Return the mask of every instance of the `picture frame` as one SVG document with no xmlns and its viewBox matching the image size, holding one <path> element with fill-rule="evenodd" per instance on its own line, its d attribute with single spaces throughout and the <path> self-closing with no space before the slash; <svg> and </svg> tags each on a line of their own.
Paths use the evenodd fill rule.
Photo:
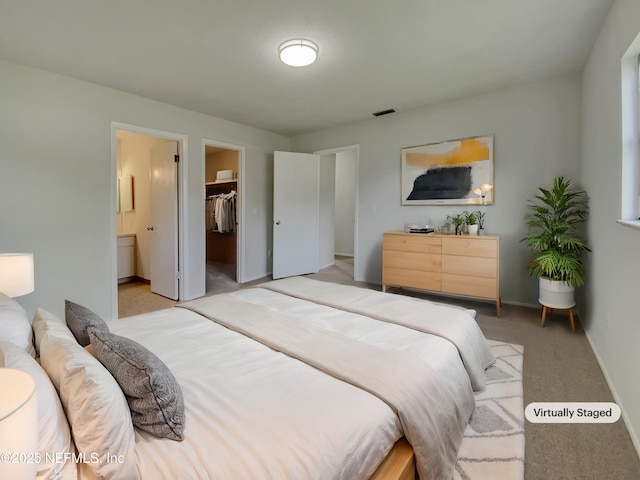
<svg viewBox="0 0 640 480">
<path fill-rule="evenodd" d="M 401 201 L 403 205 L 492 205 L 494 197 L 494 135 L 485 135 L 401 148 Z"/>
</svg>

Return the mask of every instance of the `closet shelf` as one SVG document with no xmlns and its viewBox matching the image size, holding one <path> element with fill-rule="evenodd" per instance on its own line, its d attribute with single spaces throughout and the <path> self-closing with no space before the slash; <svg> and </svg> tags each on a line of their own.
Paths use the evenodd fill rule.
<svg viewBox="0 0 640 480">
<path fill-rule="evenodd" d="M 212 182 L 206 182 L 206 186 L 220 185 L 231 184 L 237 184 L 237 179 L 235 179 L 233 180 L 216 181 Z"/>
<path fill-rule="evenodd" d="M 231 180 L 227 181 L 207 182 L 206 185 L 206 193 L 207 197 L 218 194 L 223 194 L 228 193 L 232 191 L 237 191 L 237 180 Z"/>
</svg>

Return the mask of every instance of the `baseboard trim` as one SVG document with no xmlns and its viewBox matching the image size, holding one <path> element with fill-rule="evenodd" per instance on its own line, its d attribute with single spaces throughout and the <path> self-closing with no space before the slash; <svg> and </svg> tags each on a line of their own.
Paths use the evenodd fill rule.
<svg viewBox="0 0 640 480">
<path fill-rule="evenodd" d="M 638 455 L 640 458 L 640 440 L 633 427 L 627 419 L 625 412 L 624 406 L 616 390 L 600 355 L 591 339 L 589 332 L 585 329 L 585 335 L 593 353 L 600 367 L 604 377 L 617 405 L 621 408 L 621 416 L 622 418 Z"/>
<path fill-rule="evenodd" d="M 118 284 L 120 285 L 121 284 L 133 282 L 146 283 L 144 284 L 150 285 L 150 280 L 148 279 L 143 278 L 136 275 L 134 275 L 129 277 L 125 277 L 118 279 Z"/>
</svg>

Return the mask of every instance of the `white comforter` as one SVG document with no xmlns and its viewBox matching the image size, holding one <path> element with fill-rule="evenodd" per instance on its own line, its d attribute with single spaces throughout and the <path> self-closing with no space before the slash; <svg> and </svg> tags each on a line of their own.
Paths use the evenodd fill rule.
<svg viewBox="0 0 640 480">
<path fill-rule="evenodd" d="M 169 366 L 183 388 L 186 413 L 185 441 L 181 443 L 158 439 L 136 430 L 136 455 L 141 478 L 202 479 L 286 478 L 299 479 L 367 479 L 394 443 L 403 433 L 413 444 L 421 478 L 450 478 L 464 428 L 474 406 L 470 379 L 454 345 L 446 339 L 261 288 L 254 288 L 188 302 L 187 306 L 200 311 L 219 322 L 271 343 L 274 349 L 285 351 L 339 377 L 342 381 L 183 308 L 175 308 L 111 323 L 112 331 L 138 341 L 156 353 Z M 275 337 L 269 332 L 281 325 Z M 292 346 L 280 344 L 288 338 Z M 346 339 L 341 347 L 338 338 Z"/>
<path fill-rule="evenodd" d="M 367 479 L 401 434 L 397 416 L 384 402 L 360 389 L 325 374 L 305 364 L 273 350 L 185 309 L 172 308 L 112 322 L 108 325 L 114 333 L 132 338 L 156 353 L 168 366 L 181 385 L 185 402 L 185 439 L 182 443 L 158 438 L 136 429 L 136 461 L 141 480 L 270 479 Z"/>
<path fill-rule="evenodd" d="M 400 295 L 392 295 L 368 289 L 319 281 L 303 277 L 291 277 L 266 283 L 260 286 L 288 295 L 325 305 L 360 314 L 387 322 L 399 324 L 422 332 L 440 336 L 452 342 L 458 350 L 472 384 L 474 391 L 483 391 L 486 387 L 484 370 L 496 361 L 475 319 L 475 311 L 422 300 Z"/>
<path fill-rule="evenodd" d="M 188 302 L 185 306 L 273 348 L 286 353 L 373 394 L 386 402 L 398 415 L 405 435 L 414 449 L 419 476 L 423 479 L 451 479 L 464 429 L 475 406 L 470 380 L 455 346 L 441 337 L 423 333 L 396 325 L 289 296 L 262 288 L 252 288 L 224 295 L 219 295 Z"/>
</svg>

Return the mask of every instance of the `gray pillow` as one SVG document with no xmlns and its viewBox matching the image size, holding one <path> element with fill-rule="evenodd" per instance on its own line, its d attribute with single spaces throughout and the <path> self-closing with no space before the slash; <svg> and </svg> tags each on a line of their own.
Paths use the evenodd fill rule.
<svg viewBox="0 0 640 480">
<path fill-rule="evenodd" d="M 137 427 L 158 437 L 182 441 L 185 422 L 183 394 L 178 382 L 165 364 L 149 350 L 133 340 L 100 330 L 90 330 L 89 335 L 96 357 L 114 377 L 121 388 L 128 402 L 133 423 Z"/>
<path fill-rule="evenodd" d="M 79 305 L 68 300 L 65 300 L 65 318 L 67 325 L 80 345 L 84 347 L 89 345 L 90 341 L 88 335 L 89 330 L 94 329 L 108 332 L 109 328 L 103 319 L 86 307 Z"/>
</svg>

